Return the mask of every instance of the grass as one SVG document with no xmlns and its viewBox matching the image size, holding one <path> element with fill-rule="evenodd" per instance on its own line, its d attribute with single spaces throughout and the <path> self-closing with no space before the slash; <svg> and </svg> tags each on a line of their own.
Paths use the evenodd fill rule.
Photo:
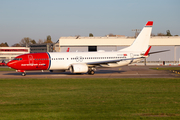
<svg viewBox="0 0 180 120">
<path fill-rule="evenodd" d="M 0 71 L 15 71 L 15 69 L 9 68 L 0 68 Z"/>
<path fill-rule="evenodd" d="M 80 120 L 88 120 L 86 119 L 95 120 L 108 120 L 113 119 L 117 120 L 122 119 L 180 119 L 180 79 L 139 79 L 134 79 L 129 79 L 0 79 L 0 119 L 3 120 L 34 119 L 43 120 L 54 120 L 58 119 L 67 120 L 75 119 Z"/>
<path fill-rule="evenodd" d="M 170 71 L 175 70 L 180 70 L 180 67 L 168 67 L 162 68 L 164 67 L 160 68 L 162 67 L 159 68 L 159 67 L 155 68 L 151 68 L 149 69 L 160 70 L 172 70 Z"/>
</svg>

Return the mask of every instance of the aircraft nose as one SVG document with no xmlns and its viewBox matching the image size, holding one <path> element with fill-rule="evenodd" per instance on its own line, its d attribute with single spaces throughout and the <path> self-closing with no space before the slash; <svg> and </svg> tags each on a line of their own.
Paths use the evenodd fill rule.
<svg viewBox="0 0 180 120">
<path fill-rule="evenodd" d="M 13 68 L 15 64 L 13 64 L 15 63 L 11 61 L 7 63 L 7 66 Z"/>
<path fill-rule="evenodd" d="M 11 67 L 11 64 L 13 63 L 9 62 L 7 64 L 8 67 Z"/>
</svg>

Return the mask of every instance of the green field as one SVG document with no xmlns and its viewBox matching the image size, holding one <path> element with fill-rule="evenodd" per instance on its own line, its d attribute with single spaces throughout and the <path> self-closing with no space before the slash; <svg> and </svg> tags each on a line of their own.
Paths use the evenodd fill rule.
<svg viewBox="0 0 180 120">
<path fill-rule="evenodd" d="M 57 120 L 55 119 L 70 120 L 74 119 L 81 120 L 105 120 L 140 119 L 180 119 L 180 79 L 136 79 L 130 79 L 0 79 L 0 120 L 18 120 L 22 119 L 37 120 Z"/>
<path fill-rule="evenodd" d="M 0 68 L 0 71 L 15 71 L 15 69 L 9 68 Z"/>
</svg>

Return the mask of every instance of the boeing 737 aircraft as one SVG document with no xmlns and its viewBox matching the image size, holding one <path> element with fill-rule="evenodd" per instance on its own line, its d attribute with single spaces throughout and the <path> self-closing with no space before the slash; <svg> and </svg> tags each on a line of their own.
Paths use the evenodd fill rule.
<svg viewBox="0 0 180 120">
<path fill-rule="evenodd" d="M 151 33 L 152 29 L 153 21 L 148 21 L 138 36 L 132 44 L 132 45 L 126 48 L 117 51 L 107 52 L 103 51 L 95 52 L 53 52 L 37 53 L 33 53 L 21 55 L 17 57 L 11 61 L 7 63 L 7 66 L 17 70 L 18 72 L 22 72 L 23 77 L 24 76 L 26 75 L 26 71 L 35 70 L 51 70 L 49 71 L 58 70 L 64 70 L 62 71 L 70 70 L 71 73 L 87 73 L 93 75 L 97 67 L 115 67 L 124 66 L 130 64 L 134 62 L 140 61 L 145 58 L 148 57 L 151 46 L 148 48 Z"/>
</svg>

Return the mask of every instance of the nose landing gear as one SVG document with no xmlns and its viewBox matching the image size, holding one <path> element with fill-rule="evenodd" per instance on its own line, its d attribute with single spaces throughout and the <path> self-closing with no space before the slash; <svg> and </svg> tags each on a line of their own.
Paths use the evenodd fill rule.
<svg viewBox="0 0 180 120">
<path fill-rule="evenodd" d="M 22 76 L 26 76 L 26 73 L 24 72 L 23 71 Z"/>
<path fill-rule="evenodd" d="M 25 70 L 16 70 L 16 72 L 21 72 L 22 74 L 20 75 L 25 76 L 26 76 L 26 74 Z"/>
</svg>

